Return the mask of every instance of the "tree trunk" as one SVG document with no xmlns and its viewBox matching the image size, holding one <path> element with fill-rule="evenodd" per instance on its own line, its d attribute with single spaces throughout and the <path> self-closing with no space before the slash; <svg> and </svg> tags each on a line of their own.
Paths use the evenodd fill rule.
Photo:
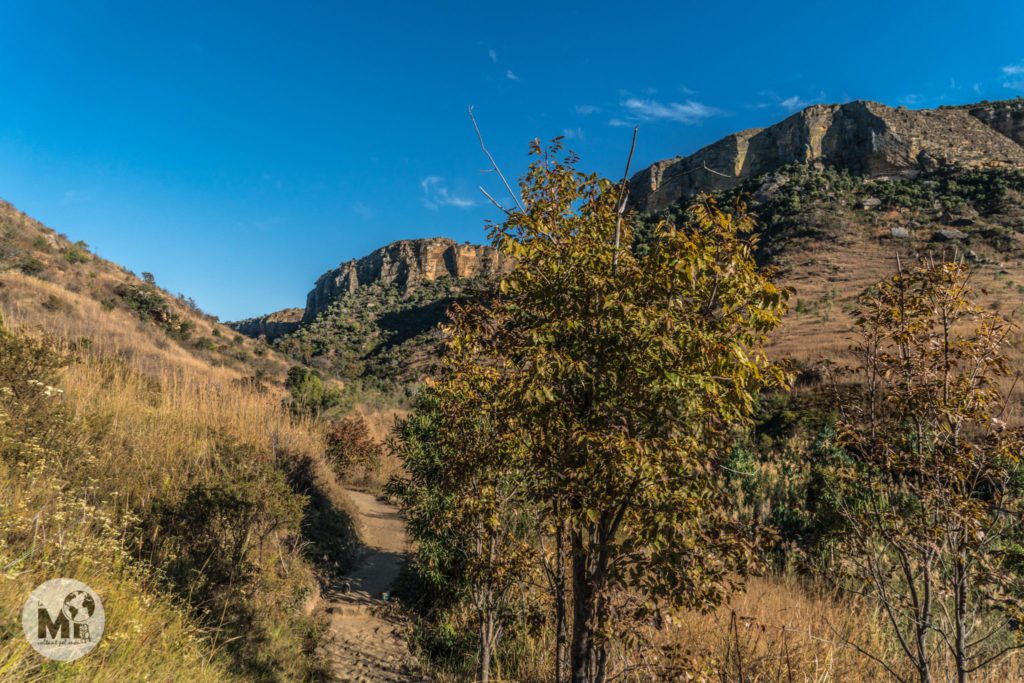
<svg viewBox="0 0 1024 683">
<path fill-rule="evenodd" d="M 954 612 L 955 624 L 955 651 L 956 677 L 957 683 L 967 683 L 967 645 L 966 626 L 967 602 L 966 598 L 967 590 L 966 565 L 961 552 L 956 559 L 954 567 L 955 591 L 955 608 Z"/>
<path fill-rule="evenodd" d="M 491 649 L 491 639 L 490 628 L 488 624 L 489 618 L 485 619 L 481 619 L 480 630 L 480 657 L 477 680 L 483 683 L 488 683 L 490 679 L 490 665 L 492 656 Z"/>
<path fill-rule="evenodd" d="M 583 536 L 578 530 L 572 530 L 571 535 L 572 557 L 573 625 L 570 655 L 571 683 L 593 683 L 595 615 L 595 599 L 594 588 L 588 565 L 588 555 Z"/>
<path fill-rule="evenodd" d="M 556 644 L 554 674 L 554 683 L 565 683 L 565 667 L 568 639 L 566 617 L 566 588 L 565 565 L 566 558 L 565 539 L 565 526 L 564 521 L 559 521 L 556 531 L 555 583 L 554 592 L 556 619 Z M 558 513 L 556 508 L 556 518 Z"/>
</svg>

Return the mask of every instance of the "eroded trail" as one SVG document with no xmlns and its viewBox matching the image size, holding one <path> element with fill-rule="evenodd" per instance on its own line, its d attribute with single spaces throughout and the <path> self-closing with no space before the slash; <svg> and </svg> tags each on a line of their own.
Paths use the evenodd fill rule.
<svg viewBox="0 0 1024 683">
<path fill-rule="evenodd" d="M 391 588 L 400 570 L 406 550 L 405 524 L 396 507 L 367 493 L 351 490 L 346 492 L 353 503 L 358 519 L 364 550 L 362 557 L 347 578 L 331 587 L 324 595 L 332 637 L 326 653 L 329 660 L 334 680 L 367 683 L 402 683 L 428 680 L 418 672 L 403 635 L 400 623 L 387 614 L 388 603 L 382 598 Z"/>
</svg>

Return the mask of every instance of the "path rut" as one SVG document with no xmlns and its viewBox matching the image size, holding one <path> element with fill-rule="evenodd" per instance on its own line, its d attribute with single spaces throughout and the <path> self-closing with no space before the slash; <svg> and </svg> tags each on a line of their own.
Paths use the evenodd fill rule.
<svg viewBox="0 0 1024 683">
<path fill-rule="evenodd" d="M 354 568 L 345 579 L 335 583 L 324 593 L 331 637 L 324 649 L 334 681 L 368 683 L 406 683 L 428 681 L 417 669 L 404 637 L 402 625 L 394 616 L 389 615 L 384 595 L 390 591 L 403 563 L 407 546 L 405 523 L 396 507 L 370 494 L 348 489 L 347 494 L 353 504 L 359 523 L 364 549 Z"/>
</svg>

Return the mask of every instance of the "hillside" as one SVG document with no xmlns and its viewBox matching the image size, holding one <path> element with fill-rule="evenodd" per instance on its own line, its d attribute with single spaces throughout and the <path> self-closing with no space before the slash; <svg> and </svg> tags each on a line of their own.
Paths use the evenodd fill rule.
<svg viewBox="0 0 1024 683">
<path fill-rule="evenodd" d="M 108 354 L 129 354 L 137 361 L 156 368 L 164 363 L 193 368 L 214 369 L 222 376 L 236 381 L 257 379 L 263 384 L 280 388 L 291 362 L 265 345 L 237 333 L 200 310 L 190 298 L 165 292 L 148 274 L 137 275 L 90 252 L 87 244 L 71 240 L 20 212 L 7 202 L 0 201 L 0 310 L 9 324 L 27 324 L 60 334 L 65 339 L 86 339 L 95 350 Z"/>
<path fill-rule="evenodd" d="M 320 585 L 350 562 L 357 540 L 336 475 L 325 459 L 323 427 L 318 421 L 288 411 L 283 381 L 292 361 L 204 315 L 187 298 L 170 296 L 144 275 L 141 279 L 4 204 L 0 204 L 0 561 L 6 575 L 0 586 L 0 679 L 46 681 L 57 668 L 34 654 L 21 638 L 20 609 L 32 587 L 55 576 L 71 576 L 87 583 L 101 595 L 109 621 L 99 652 L 59 671 L 61 680 L 262 680 L 309 680 L 319 678 L 328 666 L 319 653 L 328 625 L 310 609 L 317 604 Z"/>
</svg>

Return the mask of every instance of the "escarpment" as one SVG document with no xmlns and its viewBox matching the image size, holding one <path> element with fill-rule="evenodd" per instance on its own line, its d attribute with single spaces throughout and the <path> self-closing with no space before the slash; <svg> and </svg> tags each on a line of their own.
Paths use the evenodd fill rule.
<svg viewBox="0 0 1024 683">
<path fill-rule="evenodd" d="M 732 134 L 688 156 L 659 161 L 631 178 L 631 203 L 639 211 L 657 211 L 701 193 L 729 190 L 748 180 L 793 163 L 832 167 L 870 178 L 909 176 L 943 166 L 979 167 L 1024 166 L 1024 102 L 1016 101 L 929 110 L 909 110 L 867 101 L 856 101 L 842 105 L 813 105 L 770 127 L 751 129 Z"/>
</svg>

